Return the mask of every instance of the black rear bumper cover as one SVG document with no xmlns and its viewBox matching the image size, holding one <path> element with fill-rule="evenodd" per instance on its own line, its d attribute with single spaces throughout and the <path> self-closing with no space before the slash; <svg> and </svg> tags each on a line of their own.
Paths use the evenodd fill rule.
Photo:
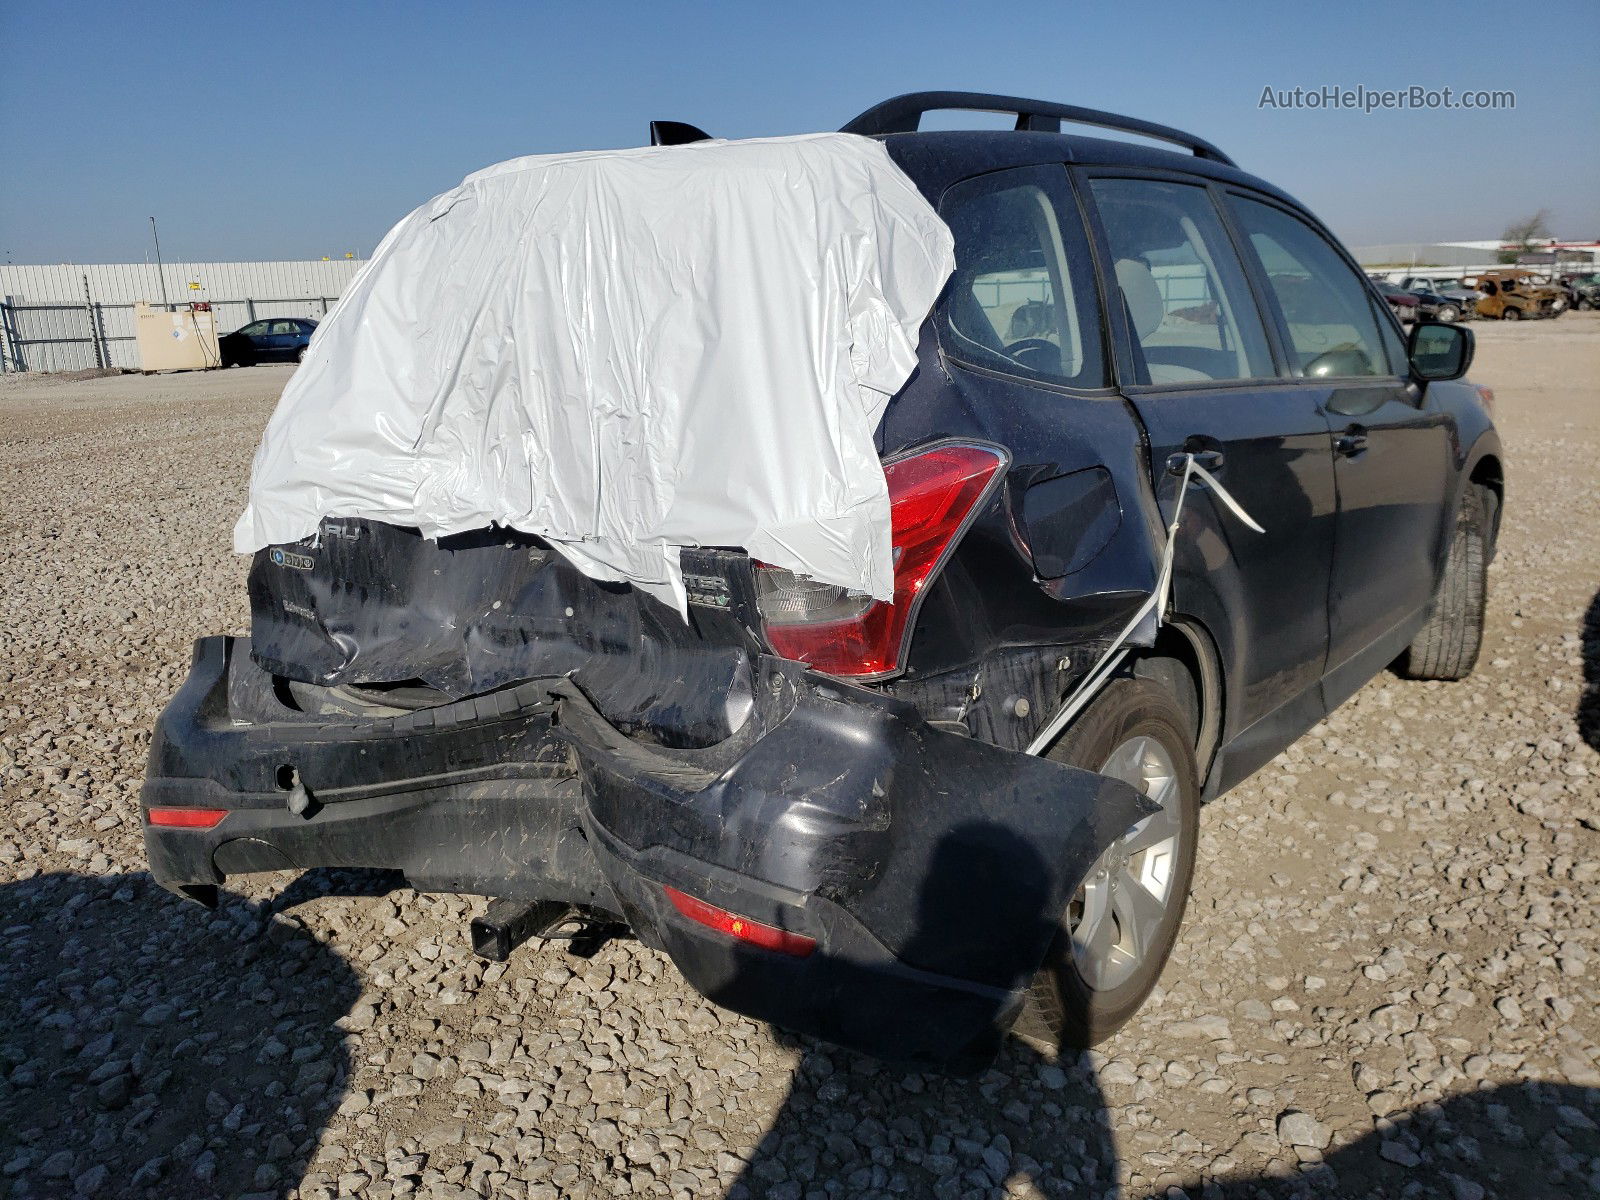
<svg viewBox="0 0 1600 1200">
<path fill-rule="evenodd" d="M 141 803 L 151 872 L 166 888 L 208 901 L 230 873 L 324 866 L 398 867 L 418 889 L 563 901 L 623 916 L 642 940 L 667 952 L 692 986 L 725 1007 L 886 1058 L 945 1065 L 981 1061 L 1014 1014 L 1017 995 L 1041 961 L 1065 903 L 1100 851 L 1147 810 L 1126 784 L 933 729 L 909 705 L 873 691 L 843 685 L 780 659 L 760 661 L 757 711 L 732 738 L 704 750 L 664 749 L 625 737 L 564 680 L 536 682 L 403 717 L 329 721 L 285 706 L 243 639 L 207 638 L 197 642 L 190 676 L 157 724 Z M 665 900 L 664 884 L 756 920 L 817 939 L 817 952 L 801 959 L 749 946 L 686 920 Z M 150 825 L 150 807 L 221 808 L 228 814 L 211 830 Z M 305 784 L 312 804 L 298 816 L 286 804 L 293 780 Z"/>
</svg>

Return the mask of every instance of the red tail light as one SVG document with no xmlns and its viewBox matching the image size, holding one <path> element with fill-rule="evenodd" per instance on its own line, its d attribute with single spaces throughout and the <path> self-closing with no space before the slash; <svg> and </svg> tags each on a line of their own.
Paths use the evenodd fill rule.
<svg viewBox="0 0 1600 1200">
<path fill-rule="evenodd" d="M 184 808 L 152 808 L 147 812 L 150 825 L 180 828 L 211 829 L 219 824 L 228 814 L 228 810 L 218 809 Z"/>
<path fill-rule="evenodd" d="M 924 589 L 936 572 L 1006 460 L 998 449 L 978 445 L 946 444 L 884 465 L 891 507 L 894 566 L 894 601 L 877 601 L 770 566 L 758 565 L 756 575 L 758 601 L 770 647 L 780 656 L 807 663 L 818 670 L 841 677 L 874 678 L 892 674 L 900 668 L 907 633 Z"/>
<path fill-rule="evenodd" d="M 815 940 L 807 936 L 788 932 L 732 913 L 690 896 L 670 886 L 664 886 L 665 893 L 678 912 L 694 922 L 762 948 L 798 957 L 808 957 L 816 948 Z"/>
</svg>

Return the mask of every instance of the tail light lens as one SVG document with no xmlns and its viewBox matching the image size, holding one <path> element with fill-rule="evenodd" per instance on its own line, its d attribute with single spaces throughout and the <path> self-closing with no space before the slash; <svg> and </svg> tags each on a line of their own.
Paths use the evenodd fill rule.
<svg viewBox="0 0 1600 1200">
<path fill-rule="evenodd" d="M 1495 407 L 1495 395 L 1492 389 L 1486 386 L 1481 385 L 1477 385 L 1476 390 L 1487 411 L 1493 414 Z"/>
<path fill-rule="evenodd" d="M 883 602 L 760 563 L 756 571 L 757 598 L 769 645 L 779 656 L 807 663 L 819 671 L 843 677 L 872 678 L 893 674 L 900 668 L 906 634 L 924 590 L 989 489 L 1005 460 L 997 448 L 949 443 L 884 465 L 891 507 L 894 584 L 894 601 Z"/>
</svg>

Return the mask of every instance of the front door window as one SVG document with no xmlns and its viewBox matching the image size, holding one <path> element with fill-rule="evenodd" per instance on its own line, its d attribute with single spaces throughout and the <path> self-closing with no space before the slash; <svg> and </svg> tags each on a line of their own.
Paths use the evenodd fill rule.
<svg viewBox="0 0 1600 1200">
<path fill-rule="evenodd" d="M 1259 259 L 1284 319 L 1291 346 L 1296 374 L 1317 378 L 1388 376 L 1393 370 L 1371 298 L 1372 288 L 1319 233 L 1304 222 L 1271 205 L 1241 197 L 1233 197 L 1234 214 Z"/>
<path fill-rule="evenodd" d="M 1239 264 L 1208 192 L 1201 186 L 1135 178 L 1096 178 L 1090 183 L 1110 249 L 1117 286 L 1148 383 L 1157 385 L 1265 378 L 1275 373 L 1264 330 Z"/>
</svg>

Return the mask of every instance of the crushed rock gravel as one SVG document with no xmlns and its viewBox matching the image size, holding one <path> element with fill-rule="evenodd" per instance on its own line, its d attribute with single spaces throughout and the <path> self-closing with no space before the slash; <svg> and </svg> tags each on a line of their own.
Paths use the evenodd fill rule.
<svg viewBox="0 0 1600 1200">
<path fill-rule="evenodd" d="M 184 674 L 193 637 L 245 626 L 244 564 L 227 552 L 255 441 L 289 368 L 78 380 L 0 377 L 0 788 L 0 1194 L 29 1196 L 505 1197 L 517 1200 L 626 1196 L 728 1198 L 1194 1196 L 1526 1197 L 1600 1194 L 1600 920 L 1595 903 L 1600 853 L 1600 314 L 1574 314 L 1558 322 L 1479 326 L 1478 381 L 1495 387 L 1511 474 L 1484 655 L 1472 679 L 1454 686 L 1381 676 L 1269 766 L 1204 812 L 1195 890 L 1180 945 L 1147 1009 L 1100 1051 L 1055 1060 L 1017 1042 L 975 1080 L 899 1070 L 720 1011 L 691 992 L 660 954 L 617 940 L 585 960 L 552 945 L 528 945 L 502 966 L 471 958 L 465 925 L 483 901 L 417 894 L 381 871 L 236 878 L 216 915 L 168 897 L 144 875 L 136 803 L 149 726 Z"/>
</svg>

